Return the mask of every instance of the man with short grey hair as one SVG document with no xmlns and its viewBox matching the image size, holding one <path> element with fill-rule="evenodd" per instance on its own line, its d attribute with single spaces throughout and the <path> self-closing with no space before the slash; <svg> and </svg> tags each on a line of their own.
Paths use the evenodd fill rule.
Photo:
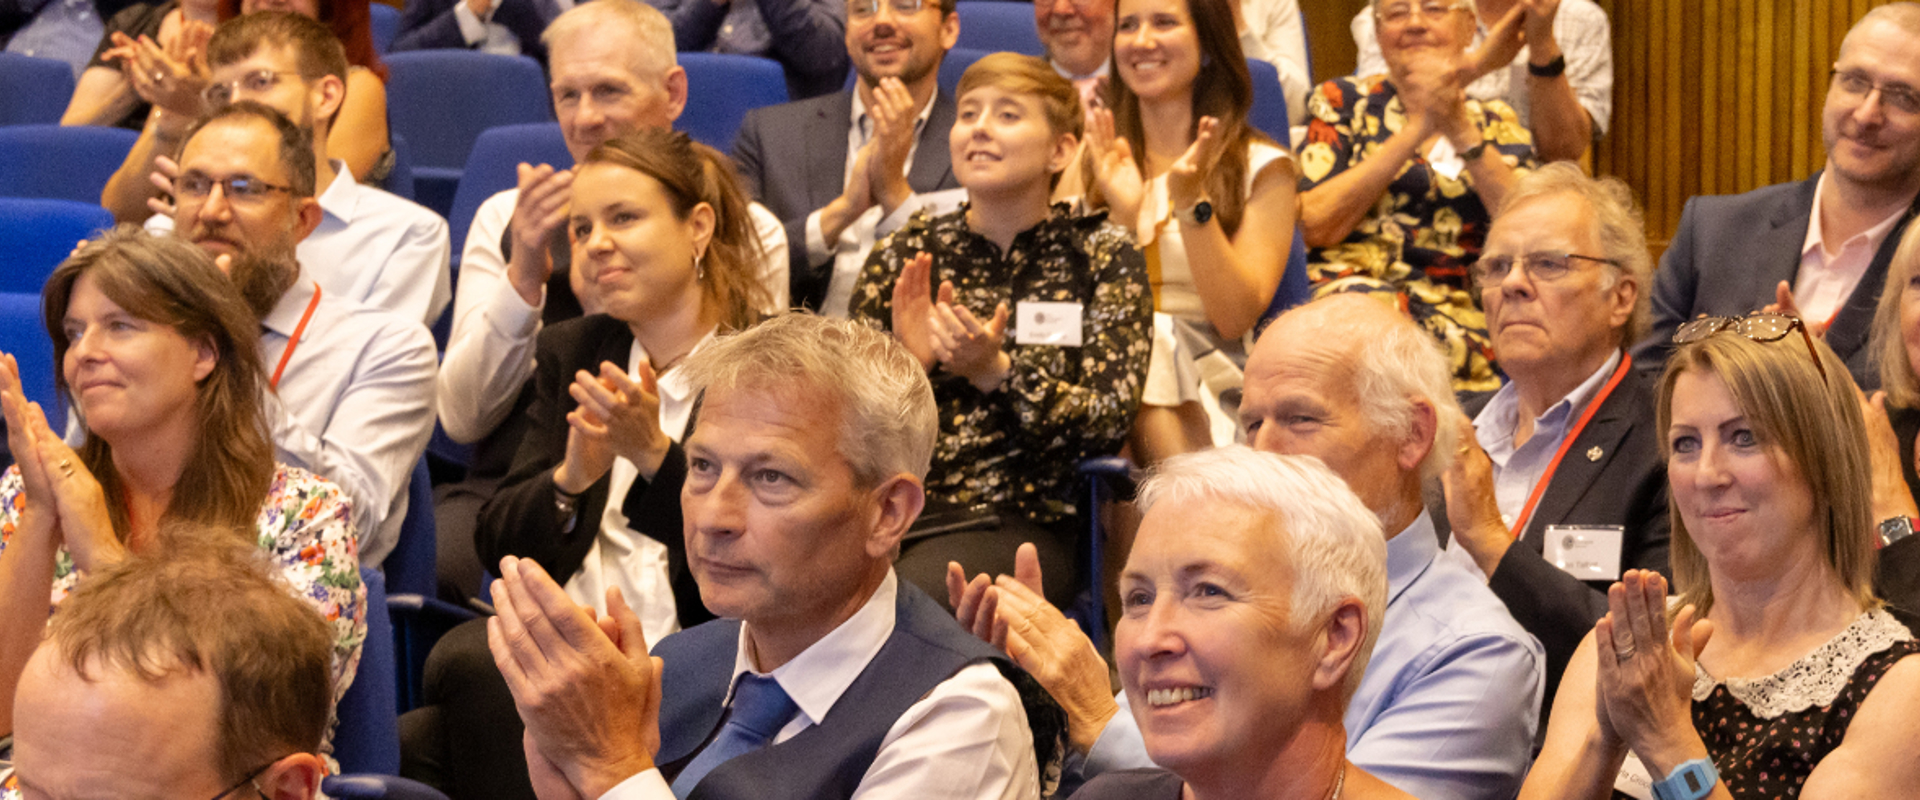
<svg viewBox="0 0 1920 800">
<path fill-rule="evenodd" d="M 1387 533 L 1389 595 L 1379 640 L 1344 718 L 1348 759 L 1369 773 L 1422 800 L 1511 798 L 1517 791 L 1530 763 L 1544 676 L 1541 648 L 1477 576 L 1441 553 L 1438 535 L 1422 496 L 1423 483 L 1450 467 L 1458 428 L 1441 422 L 1458 415 L 1444 359 L 1427 336 L 1401 312 L 1367 297 L 1344 293 L 1284 313 L 1261 337 L 1249 357 L 1240 416 L 1250 443 L 1261 452 L 1317 456 L 1346 481 Z M 965 586 L 957 564 L 949 569 L 949 587 L 959 618 L 979 635 L 991 635 L 993 619 L 979 612 L 991 588 L 996 613 L 1011 629 L 1035 631 L 1053 644 L 1044 648 L 1009 647 L 1010 654 L 1043 682 L 1068 710 L 1070 740 L 1081 776 L 1150 764 L 1131 716 L 1121 713 L 1106 688 L 1105 665 L 1082 636 L 1070 647 L 1071 625 L 1016 578 L 1002 578 L 990 587 L 982 577 Z"/>
<path fill-rule="evenodd" d="M 1472 268 L 1495 349 L 1510 380 L 1503 388 L 1463 399 L 1472 428 L 1462 416 L 1463 447 L 1445 483 L 1453 553 L 1465 555 L 1521 624 L 1542 641 L 1547 655 L 1547 698 L 1553 697 L 1561 675 L 1581 639 L 1607 611 L 1606 588 L 1627 569 L 1668 570 L 1669 515 L 1665 464 L 1654 416 L 1654 381 L 1635 369 L 1623 349 L 1645 325 L 1649 264 L 1640 217 L 1627 187 L 1616 179 L 1593 179 L 1572 165 L 1558 162 L 1525 176 L 1508 195 L 1491 228 L 1481 257 Z"/>
</svg>

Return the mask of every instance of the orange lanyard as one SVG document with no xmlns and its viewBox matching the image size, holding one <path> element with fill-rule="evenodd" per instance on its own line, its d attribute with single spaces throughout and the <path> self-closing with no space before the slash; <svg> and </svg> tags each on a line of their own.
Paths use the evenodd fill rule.
<svg viewBox="0 0 1920 800">
<path fill-rule="evenodd" d="M 1589 403 L 1578 421 L 1567 433 L 1562 443 L 1543 474 L 1536 483 L 1526 503 L 1510 531 L 1516 540 L 1522 536 L 1533 512 L 1561 461 L 1600 407 L 1625 376 L 1631 367 L 1631 356 L 1623 353 L 1622 361 L 1603 388 Z"/>
<path fill-rule="evenodd" d="M 284 372 L 300 342 L 307 327 L 321 299 L 323 288 L 315 281 L 313 295 L 300 321 L 293 332 L 290 340 L 270 380 L 270 388 L 276 390 Z"/>
</svg>

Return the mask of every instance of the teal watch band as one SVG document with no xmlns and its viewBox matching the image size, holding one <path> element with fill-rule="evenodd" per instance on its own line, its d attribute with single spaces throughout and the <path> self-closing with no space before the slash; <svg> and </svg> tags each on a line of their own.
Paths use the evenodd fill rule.
<svg viewBox="0 0 1920 800">
<path fill-rule="evenodd" d="M 1653 791 L 1657 800 L 1698 800 L 1710 795 L 1714 786 L 1720 781 L 1712 760 L 1701 758 L 1688 761 L 1679 765 L 1664 779 L 1654 784 Z"/>
</svg>

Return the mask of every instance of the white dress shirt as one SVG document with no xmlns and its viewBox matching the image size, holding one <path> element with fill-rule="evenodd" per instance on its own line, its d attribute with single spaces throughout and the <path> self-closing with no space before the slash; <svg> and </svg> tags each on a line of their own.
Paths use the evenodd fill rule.
<svg viewBox="0 0 1920 800">
<path fill-rule="evenodd" d="M 514 34 L 504 26 L 491 21 L 499 6 L 495 2 L 484 17 L 475 13 L 466 1 L 456 3 L 453 11 L 456 22 L 463 39 L 469 47 L 488 54 L 505 55 L 521 55 L 523 45 Z"/>
<path fill-rule="evenodd" d="M 847 318 L 850 312 L 851 294 L 876 239 L 875 231 L 883 216 L 882 208 L 876 203 L 849 224 L 831 246 L 826 242 L 821 221 L 821 210 L 815 210 L 807 216 L 805 223 L 806 248 L 809 262 L 817 264 L 832 258 L 833 269 L 828 288 L 819 310 L 825 316 Z M 852 100 L 843 186 L 851 179 L 859 150 L 871 140 L 873 125 L 860 94 L 855 90 Z M 937 92 L 929 96 L 916 118 L 911 147 L 902 174 L 910 174 L 919 143 L 938 96 Z M 946 142 L 936 142 L 936 146 L 946 146 Z"/>
<path fill-rule="evenodd" d="M 1905 212 L 1904 208 L 1896 211 L 1884 220 L 1842 242 L 1826 242 L 1820 211 L 1831 175 L 1827 172 L 1822 172 L 1816 190 L 1806 238 L 1803 243 L 1799 267 L 1792 289 L 1794 300 L 1805 320 L 1816 323 L 1829 322 L 1850 297 L 1867 270 L 1880 246 Z"/>
<path fill-rule="evenodd" d="M 579 569 L 566 581 L 565 590 L 574 601 L 605 615 L 605 589 L 616 586 L 643 623 L 648 648 L 666 635 L 679 630 L 676 603 L 670 583 L 667 547 L 656 539 L 633 529 L 621 506 L 638 478 L 638 469 L 628 458 L 616 456 L 610 472 L 610 495 L 600 520 L 598 533 Z M 677 443 L 683 440 L 696 395 L 680 370 L 671 370 L 658 379 L 659 403 L 657 417 L 661 430 Z M 641 364 L 652 361 L 637 339 L 631 348 L 626 370 L 630 376 L 637 373 Z M 698 352 L 715 338 L 711 330 L 687 355 Z M 659 532 L 680 536 L 680 531 Z"/>
<path fill-rule="evenodd" d="M 1286 101 L 1290 126 L 1305 125 L 1305 102 L 1311 91 L 1306 36 L 1298 0 L 1239 0 L 1246 28 L 1239 36 L 1245 57 L 1266 61 L 1275 66 Z"/>
<path fill-rule="evenodd" d="M 903 798 L 939 800 L 1034 800 L 1040 795 L 1031 732 L 1017 691 L 991 663 L 967 665 L 906 710 L 885 735 L 875 758 L 852 797 L 860 800 Z M 797 705 L 800 713 L 775 736 L 774 745 L 787 740 L 822 720 L 894 632 L 898 579 L 892 571 L 857 613 L 790 661 L 768 673 L 760 671 L 753 662 L 747 627 L 742 626 L 733 677 L 748 673 L 772 677 Z M 602 796 L 601 800 L 670 800 L 675 796 L 657 767 L 635 775 Z"/>
<path fill-rule="evenodd" d="M 452 297 L 449 267 L 450 242 L 446 222 L 433 211 L 380 189 L 358 183 L 342 161 L 329 160 L 338 174 L 317 199 L 323 214 L 317 228 L 296 246 L 296 256 L 309 278 L 319 281 L 329 297 L 353 300 L 430 325 L 436 322 Z M 172 232 L 175 227 L 172 217 L 161 215 L 150 218 L 144 227 L 153 232 Z"/>
<path fill-rule="evenodd" d="M 435 345 L 429 333 L 419 322 L 324 291 L 266 409 L 278 461 L 308 470 L 341 486 L 351 498 L 361 564 L 378 567 L 394 548 L 408 505 L 408 483 L 433 431 L 432 400 L 435 370 Z M 300 278 L 262 322 L 261 352 L 269 377 L 274 373 L 314 295 L 314 279 L 303 270 Z"/>
<path fill-rule="evenodd" d="M 496 193 L 478 208 L 465 243 L 449 341 L 442 362 L 435 398 L 441 425 L 454 441 L 474 443 L 494 430 L 511 410 L 521 388 L 534 370 L 535 339 L 540 327 L 542 305 L 527 305 L 507 278 L 507 257 L 500 247 L 518 198 L 517 188 Z M 785 230 L 777 216 L 757 202 L 749 206 L 753 226 L 765 252 L 759 276 L 770 297 L 768 315 L 789 308 L 788 254 Z"/>
</svg>

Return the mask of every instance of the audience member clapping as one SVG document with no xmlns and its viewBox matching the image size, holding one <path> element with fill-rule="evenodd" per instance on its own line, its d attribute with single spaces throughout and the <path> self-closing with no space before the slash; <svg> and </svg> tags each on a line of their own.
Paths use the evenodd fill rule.
<svg viewBox="0 0 1920 800">
<path fill-rule="evenodd" d="M 649 0 L 668 14 L 672 21 L 677 50 L 704 51 L 765 57 L 781 63 L 789 96 L 797 100 L 837 92 L 843 87 L 849 63 L 848 52 L 842 43 L 847 27 L 847 9 L 843 0 L 758 0 L 754 2 L 714 2 L 710 0 Z"/>
<path fill-rule="evenodd" d="M 204 53 L 205 41 L 218 23 L 217 0 L 170 0 L 152 3 L 136 3 L 116 13 L 106 23 L 106 31 L 79 80 L 60 122 L 65 125 L 105 125 L 139 130 L 145 126 L 154 105 L 145 98 L 169 86 L 187 92 L 204 87 L 204 76 L 189 68 Z M 166 81 L 172 74 L 175 84 Z"/>
<path fill-rule="evenodd" d="M 1794 318 L 1764 313 L 1741 318 L 1707 317 L 1684 325 L 1661 385 L 1658 416 L 1666 437 L 1672 496 L 1672 559 L 1678 598 L 1667 598 L 1667 581 L 1656 573 L 1633 570 L 1609 590 L 1609 612 L 1576 654 L 1562 683 L 1544 750 L 1527 784 L 1524 798 L 1599 796 L 1611 787 L 1645 796 L 1649 782 L 1660 797 L 1896 796 L 1920 777 L 1909 747 L 1920 719 L 1912 713 L 1920 687 L 1920 652 L 1908 625 L 1882 607 L 1871 586 L 1874 561 L 1869 465 L 1858 395 L 1842 361 Z"/>
<path fill-rule="evenodd" d="M 853 317 L 894 333 L 930 372 L 943 423 L 927 485 L 930 509 L 923 519 L 943 530 L 910 533 L 896 568 L 905 580 L 938 592 L 947 562 L 955 559 L 1000 573 L 1012 569 L 1011 554 L 1021 541 L 1035 541 L 1064 593 L 1082 523 L 1075 510 L 1076 464 L 1087 458 L 1117 453 L 1135 416 L 1150 345 L 1151 296 L 1144 263 L 1124 229 L 1100 215 L 1076 216 L 1066 204 L 1048 205 L 1052 183 L 1077 152 L 1083 117 L 1074 86 L 1038 58 L 997 52 L 971 65 L 959 84 L 958 115 L 950 137 L 953 165 L 969 201 L 962 210 L 940 215 L 918 214 L 876 247 L 854 291 Z"/>
<path fill-rule="evenodd" d="M 1862 408 L 1867 430 L 1872 478 L 1873 514 L 1881 547 L 1875 589 L 1890 603 L 1910 611 L 1920 607 L 1920 538 L 1913 536 L 1915 526 L 1920 524 L 1920 462 L 1915 451 L 1916 434 L 1920 432 L 1920 359 L 1920 255 L 1920 228 L 1908 228 L 1893 254 L 1873 324 L 1871 338 L 1866 348 L 1877 367 L 1882 390 L 1866 398 Z"/>
<path fill-rule="evenodd" d="M 1074 794 L 1074 798 L 1128 800 L 1243 798 L 1411 798 L 1348 762 L 1342 718 L 1379 633 L 1387 596 L 1387 556 L 1377 519 L 1341 480 L 1315 458 L 1261 454 L 1237 445 L 1165 460 L 1139 491 L 1144 520 L 1119 585 L 1124 609 L 1115 633 L 1119 675 L 1150 758 L 1164 770 L 1108 773 Z"/>
<path fill-rule="evenodd" d="M 1473 302 L 1467 271 L 1480 252 L 1491 216 L 1516 178 L 1516 169 L 1532 164 L 1531 137 L 1505 102 L 1469 100 L 1463 89 L 1479 68 L 1466 51 L 1476 25 L 1471 0 L 1375 0 L 1373 7 L 1388 73 L 1366 78 L 1340 78 L 1321 85 L 1309 101 L 1308 133 L 1299 153 L 1304 178 L 1300 210 L 1316 292 L 1357 291 L 1391 293 L 1446 349 L 1457 390 L 1498 389 L 1484 314 Z"/>
<path fill-rule="evenodd" d="M 1296 171 L 1291 156 L 1246 123 L 1253 90 L 1238 39 L 1231 0 L 1127 0 L 1118 6 L 1113 53 L 1119 80 L 1110 82 L 1105 108 L 1093 111 L 1090 132 L 1094 199 L 1110 208 L 1114 220 L 1132 228 L 1150 263 L 1156 263 L 1156 334 L 1140 417 L 1133 434 L 1133 455 L 1142 463 L 1232 439 L 1232 402 L 1222 409 L 1217 396 L 1237 387 L 1244 349 L 1240 342 L 1268 307 L 1278 287 L 1293 239 Z M 1218 355 L 1204 365 L 1197 360 L 1217 350 Z"/>
<path fill-rule="evenodd" d="M 62 442 L 37 406 L 23 400 L 17 367 L 8 356 L 0 381 L 11 451 L 19 460 L 0 480 L 0 618 L 0 698 L 9 699 L 45 627 L 48 603 L 58 606 L 77 588 L 135 554 L 163 555 L 170 546 L 162 531 L 177 523 L 234 531 L 233 538 L 262 550 L 285 579 L 287 590 L 327 618 L 336 698 L 353 679 L 366 626 L 353 519 L 341 488 L 300 468 L 276 462 L 263 407 L 267 380 L 256 341 L 259 323 L 233 282 L 222 276 L 209 257 L 188 243 L 121 228 L 81 247 L 47 282 L 46 307 L 60 387 L 86 428 L 77 451 Z"/>
</svg>

